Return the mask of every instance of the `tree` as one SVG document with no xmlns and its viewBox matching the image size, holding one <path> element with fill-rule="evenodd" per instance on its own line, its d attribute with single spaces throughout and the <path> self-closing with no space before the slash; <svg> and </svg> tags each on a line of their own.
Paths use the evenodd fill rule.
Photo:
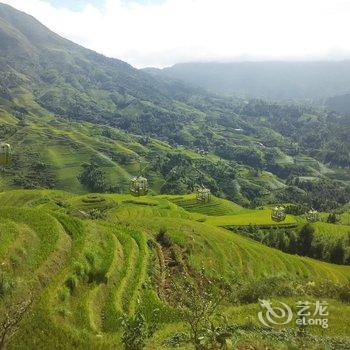
<svg viewBox="0 0 350 350">
<path fill-rule="evenodd" d="M 312 243 L 314 235 L 314 229 L 312 225 L 308 223 L 309 224 L 304 225 L 301 230 L 299 234 L 299 250 L 301 255 L 309 255 L 311 252 Z"/>
<path fill-rule="evenodd" d="M 297 252 L 298 248 L 298 237 L 297 233 L 293 230 L 289 233 L 289 245 L 287 251 L 288 253 L 295 254 Z"/>
<path fill-rule="evenodd" d="M 288 248 L 290 245 L 290 239 L 287 233 L 282 231 L 279 232 L 279 236 L 278 249 L 279 249 L 284 252 L 288 250 Z"/>
<path fill-rule="evenodd" d="M 207 333 L 208 329 L 213 329 L 214 319 L 221 314 L 219 314 L 219 310 L 225 296 L 225 291 L 214 286 L 204 275 L 204 269 L 202 269 L 199 276 L 196 279 L 197 282 L 191 281 L 188 276 L 183 276 L 183 279 L 179 282 L 174 282 L 174 286 L 177 298 L 176 305 L 183 315 L 183 319 L 189 330 L 191 342 L 196 350 L 203 349 L 202 342 L 202 336 Z M 224 337 L 226 333 L 221 333 L 217 335 L 217 342 L 223 342 L 222 337 Z"/>
<path fill-rule="evenodd" d="M 91 192 L 105 192 L 108 190 L 108 186 L 106 184 L 105 175 L 99 165 L 93 162 L 89 163 L 86 163 L 82 165 L 83 169 L 83 171 L 79 174 L 78 179 L 80 183 L 87 187 Z"/>
<path fill-rule="evenodd" d="M 346 259 L 346 253 L 342 240 L 338 240 L 334 247 L 332 248 L 330 257 L 330 261 L 333 263 L 340 264 L 344 264 Z"/>
<path fill-rule="evenodd" d="M 327 223 L 331 223 L 334 224 L 338 222 L 336 221 L 338 221 L 335 213 L 330 213 L 327 218 Z"/>
</svg>

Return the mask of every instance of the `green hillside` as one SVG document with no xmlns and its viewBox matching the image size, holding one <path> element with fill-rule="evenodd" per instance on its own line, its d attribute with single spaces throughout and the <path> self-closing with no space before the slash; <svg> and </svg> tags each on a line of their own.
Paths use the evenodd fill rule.
<svg viewBox="0 0 350 350">
<path fill-rule="evenodd" d="M 197 186 L 203 184 L 216 195 L 246 206 L 256 206 L 278 202 L 300 202 L 324 211 L 348 202 L 350 198 L 349 183 L 345 173 L 349 163 L 349 148 L 346 119 L 305 106 L 272 104 L 264 101 L 248 101 L 218 96 L 173 80 L 155 76 L 134 68 L 122 61 L 109 58 L 75 44 L 55 34 L 32 17 L 0 3 L 0 138 L 11 143 L 18 157 L 15 172 L 24 171 L 15 179 L 18 187 L 35 187 L 58 188 L 76 192 L 85 191 L 77 179 L 83 162 L 89 162 L 92 156 L 106 174 L 106 185 L 91 191 L 112 189 L 116 192 L 124 190 L 131 175 L 137 174 L 139 156 L 148 167 L 153 189 L 156 193 L 175 194 L 189 194 Z M 36 184 L 28 173 L 34 174 L 38 167 L 45 168 L 46 180 Z M 5 179 L 0 186 L 7 188 L 12 185 L 10 179 Z M 28 159 L 35 160 L 34 166 L 27 165 Z"/>
<path fill-rule="evenodd" d="M 0 189 L 17 188 L 55 188 L 80 193 L 95 189 L 81 183 L 78 178 L 83 169 L 83 165 L 93 163 L 102 171 L 104 184 L 99 190 L 123 193 L 128 191 L 130 179 L 142 172 L 146 175 L 154 193 L 187 193 L 193 190 L 199 183 L 206 183 L 212 190 L 214 194 L 230 198 L 235 198 L 242 203 L 248 203 L 248 190 L 250 186 L 262 189 L 269 188 L 269 182 L 261 182 L 260 175 L 244 180 L 246 189 L 233 188 L 241 178 L 238 173 L 235 180 L 235 166 L 226 161 L 220 160 L 213 154 L 202 156 L 188 148 L 178 148 L 153 138 L 146 138 L 129 134 L 119 129 L 101 125 L 71 122 L 52 117 L 28 117 L 26 123 L 22 124 L 14 118 L 9 118 L 9 114 L 0 115 L 0 123 L 3 127 L 3 134 L 12 147 L 12 164 L 2 174 L 0 181 Z M 220 206 L 229 208 L 233 206 L 220 199 Z M 218 163 L 223 170 L 228 172 L 226 176 L 216 170 Z M 222 183 L 227 188 L 224 193 L 221 187 Z M 228 212 L 236 212 L 235 206 Z M 39 171 L 40 177 L 36 176 Z"/>
<path fill-rule="evenodd" d="M 186 274 L 204 268 L 207 278 L 215 279 L 219 274 L 228 285 L 243 278 L 247 280 L 256 278 L 275 277 L 287 296 L 292 285 L 300 285 L 290 301 L 300 298 L 329 298 L 334 313 L 349 307 L 335 300 L 334 287 L 348 282 L 350 278 L 350 267 L 333 265 L 306 258 L 286 254 L 207 223 L 199 223 L 187 212 L 161 196 L 146 197 L 136 200 L 128 195 L 89 195 L 79 196 L 59 191 L 38 190 L 5 192 L 1 194 L 0 257 L 2 264 L 2 309 L 12 310 L 17 305 L 31 301 L 30 311 L 25 311 L 19 329 L 8 341 L 8 349 L 87 348 L 119 348 L 121 332 L 120 317 L 124 314 L 132 314 L 139 309 L 148 315 L 157 307 L 162 326 L 148 342 L 147 348 L 163 348 L 164 341 L 174 333 L 174 329 L 184 329 L 181 319 L 169 300 L 168 281 L 181 277 L 176 267 L 182 265 Z M 256 306 L 252 304 L 238 307 L 227 301 L 226 313 L 230 322 L 245 325 L 244 315 L 251 315 Z M 346 336 L 350 330 L 345 326 L 348 312 L 344 319 L 332 318 L 328 336 Z M 78 219 L 81 212 L 108 207 L 104 220 Z M 168 248 L 158 243 L 156 236 L 161 227 L 165 227 L 167 235 L 172 242 Z M 252 332 L 252 341 L 260 342 L 259 333 Z M 171 265 L 169 251 L 176 251 L 176 258 Z M 186 342 L 181 345 L 184 349 L 191 348 Z M 318 334 L 317 328 L 309 330 Z M 273 340 L 277 347 L 280 342 Z"/>
<path fill-rule="evenodd" d="M 109 58 L 75 44 L 55 34 L 32 17 L 0 3 L 0 139 L 4 153 L 0 167 L 0 350 L 93 349 L 157 350 L 162 349 L 202 350 L 229 349 L 289 349 L 350 349 L 350 229 L 349 124 L 346 117 L 310 106 L 234 98 L 216 95 L 180 82 L 134 68 L 120 60 Z M 316 306 L 325 301 L 329 304 L 329 327 L 296 325 L 298 301 Z M 290 321 L 270 328 L 260 322 L 257 315 L 267 301 L 288 303 L 294 315 Z M 271 220 L 271 209 L 277 205 L 286 207 L 287 216 L 283 222 Z M 308 223 L 305 216 L 312 207 L 320 212 L 320 221 Z M 143 189 L 132 188 L 136 181 L 142 181 Z M 280 313 L 265 309 L 279 320 Z"/>
</svg>

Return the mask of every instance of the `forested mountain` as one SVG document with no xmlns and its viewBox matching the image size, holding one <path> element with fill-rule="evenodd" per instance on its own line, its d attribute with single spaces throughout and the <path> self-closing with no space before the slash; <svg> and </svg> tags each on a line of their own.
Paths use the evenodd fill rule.
<svg viewBox="0 0 350 350">
<path fill-rule="evenodd" d="M 82 117 L 89 120 L 114 120 L 120 117 L 120 112 L 135 101 L 148 105 L 157 104 L 158 109 L 172 102 L 171 96 L 188 94 L 192 90 L 188 89 L 182 84 L 166 83 L 132 67 L 126 63 L 116 59 L 111 59 L 75 44 L 55 34 L 33 18 L 6 5 L 0 4 L 0 54 L 1 82 L 3 103 L 16 105 L 15 97 L 21 100 L 21 106 L 31 110 L 35 103 L 56 114 L 76 119 Z"/>
<path fill-rule="evenodd" d="M 150 73 L 184 81 L 206 89 L 212 92 L 251 98 L 261 98 L 278 101 L 308 101 L 320 103 L 333 96 L 346 94 L 350 92 L 350 60 L 345 61 L 295 62 L 286 62 L 270 61 L 264 62 L 198 63 L 189 63 L 177 64 L 171 67 L 160 70 L 146 69 Z"/>
<path fill-rule="evenodd" d="M 33 18 L 6 5 L 0 5 L 0 104 L 3 123 L 8 123 L 0 130 L 0 138 L 12 141 L 20 159 L 12 165 L 13 186 L 45 186 L 46 182 L 38 183 L 30 177 L 35 171 L 26 159 L 34 159 L 52 167 L 56 167 L 53 155 L 57 153 L 57 144 L 64 144 L 62 138 L 66 139 L 66 151 L 71 145 L 87 147 L 90 156 L 99 157 L 102 164 L 108 159 L 112 168 L 117 166 L 120 170 L 109 180 L 115 184 L 91 188 L 126 190 L 128 177 L 137 172 L 135 164 L 141 159 L 154 179 L 153 188 L 158 193 L 187 193 L 202 184 L 210 188 L 214 194 L 228 198 L 244 205 L 256 205 L 278 201 L 306 202 L 317 208 L 330 209 L 346 203 L 350 199 L 348 168 L 350 163 L 348 120 L 342 116 L 297 105 L 280 105 L 259 100 L 247 101 L 219 96 L 168 78 L 138 70 L 121 61 L 109 58 L 84 48 L 56 35 Z M 64 126 L 64 121 L 81 121 L 117 127 L 140 138 L 120 136 L 120 132 L 96 128 L 96 138 L 103 138 L 98 146 L 91 144 L 94 136 L 90 125 L 79 132 L 75 124 Z M 75 156 L 74 169 L 65 182 L 59 181 L 60 187 L 82 189 L 76 183 L 79 165 Z M 122 139 L 124 151 L 112 151 L 106 146 L 117 139 Z M 51 155 L 46 154 L 44 144 L 49 134 L 56 135 L 50 139 L 55 149 Z M 168 146 L 160 146 L 157 140 L 166 141 Z M 68 158 L 60 163 L 71 167 Z"/>
<path fill-rule="evenodd" d="M 330 98 L 326 100 L 326 106 L 331 110 L 337 111 L 337 112 L 345 115 L 350 116 L 350 94 L 347 94 L 343 95 L 338 95 L 331 97 Z"/>
</svg>

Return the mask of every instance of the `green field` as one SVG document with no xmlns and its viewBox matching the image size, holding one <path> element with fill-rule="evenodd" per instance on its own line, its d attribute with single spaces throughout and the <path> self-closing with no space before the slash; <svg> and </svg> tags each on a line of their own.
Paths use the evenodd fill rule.
<svg viewBox="0 0 350 350">
<path fill-rule="evenodd" d="M 183 208 L 187 211 L 212 216 L 236 214 L 242 211 L 243 209 L 242 207 L 230 201 L 214 197 L 209 203 L 198 203 L 194 194 L 190 195 L 180 196 L 166 196 L 166 198 L 173 202 L 177 205 Z"/>
<path fill-rule="evenodd" d="M 289 255 L 265 246 L 217 226 L 236 225 L 249 225 L 253 217 L 257 224 L 271 224 L 267 210 L 246 212 L 233 203 L 213 198 L 213 203 L 195 206 L 191 196 L 152 196 L 137 198 L 127 195 L 75 195 L 60 191 L 39 190 L 35 191 L 16 190 L 0 194 L 1 207 L 0 212 L 0 258 L 3 276 L 12 283 L 16 292 L 5 294 L 0 310 L 8 310 L 18 302 L 29 298 L 33 300 L 30 311 L 26 312 L 18 330 L 8 341 L 8 349 L 72 349 L 109 349 L 121 347 L 120 319 L 121 315 L 131 315 L 140 308 L 148 315 L 155 308 L 160 310 L 159 319 L 163 325 L 148 342 L 147 349 L 165 348 L 164 341 L 178 331 L 184 328 L 177 311 L 168 304 L 166 284 L 168 273 L 175 273 L 170 266 L 164 263 L 169 257 L 169 252 L 156 243 L 155 237 L 160 228 L 165 227 L 180 260 L 188 268 L 198 272 L 203 267 L 208 278 L 214 279 L 220 276 L 229 284 L 240 279 L 245 280 L 270 277 L 282 278 L 299 286 L 294 297 L 288 300 L 293 302 L 306 297 L 311 300 L 327 297 L 332 308 L 331 326 L 327 332 L 327 337 L 349 335 L 348 306 L 330 297 L 331 285 L 342 285 L 348 283 L 350 276 L 350 267 L 329 264 L 304 257 Z M 258 309 L 257 303 L 238 305 L 227 301 L 225 313 L 231 323 L 245 325 L 248 317 L 254 319 Z M 103 220 L 78 219 L 93 209 L 103 210 L 106 214 Z M 252 332 L 250 341 L 262 344 L 263 340 L 259 334 Z M 309 327 L 314 336 L 326 334 L 318 329 Z M 244 342 L 245 338 L 237 334 L 237 342 Z M 215 212 L 230 214 L 225 216 L 214 216 Z M 325 231 L 325 224 L 314 224 Z M 190 345 L 183 344 L 181 348 L 190 349 Z M 343 317 L 336 317 L 336 312 L 342 312 Z M 279 340 L 272 340 L 278 349 Z M 291 216 L 287 223 L 295 223 Z M 308 285 L 312 285 L 314 289 L 307 291 Z M 198 218 L 205 218 L 199 223 Z"/>
<path fill-rule="evenodd" d="M 316 228 L 316 234 L 322 239 L 337 239 L 346 238 L 350 233 L 350 226 L 348 225 L 333 224 L 321 222 L 317 222 L 312 225 Z"/>
<path fill-rule="evenodd" d="M 224 227 L 237 226 L 245 226 L 249 225 L 264 226 L 277 226 L 276 222 L 271 219 L 271 210 L 247 210 L 239 215 L 233 215 L 219 216 L 207 219 L 206 222 L 211 225 Z M 288 225 L 294 225 L 297 223 L 295 218 L 289 215 L 287 215 L 285 220 L 281 223 L 279 223 L 279 226 Z"/>
<path fill-rule="evenodd" d="M 162 187 L 167 184 L 167 174 L 153 167 L 157 157 L 185 157 L 192 162 L 203 161 L 215 166 L 219 159 L 215 154 L 209 154 L 204 157 L 189 148 L 181 147 L 173 147 L 165 142 L 150 138 L 147 145 L 142 144 L 141 138 L 111 127 L 91 124 L 86 122 L 80 123 L 45 117 L 29 116 L 27 124 L 23 127 L 18 127 L 18 120 L 10 118 L 8 114 L 0 114 L 0 125 L 14 129 L 5 140 L 12 145 L 13 164 L 0 176 L 0 190 L 20 188 L 54 188 L 76 193 L 86 193 L 91 191 L 78 180 L 83 165 L 92 162 L 97 163 L 104 175 L 104 180 L 107 188 L 116 188 L 119 193 L 128 193 L 129 182 L 132 177 L 138 175 L 142 171 L 149 181 L 152 193 L 157 194 L 164 192 Z M 241 210 L 241 207 L 223 199 L 215 199 L 209 206 L 201 208 L 193 201 L 194 196 L 184 195 L 182 200 L 179 195 L 172 195 L 173 200 L 188 211 L 214 215 L 221 215 L 234 214 Z M 259 177 L 251 176 L 248 182 L 255 186 L 276 188 L 274 183 L 280 182 L 275 175 L 265 173 Z M 32 168 L 37 164 L 45 164 L 53 180 L 49 186 L 45 183 L 35 183 L 37 179 L 43 181 L 47 175 L 36 176 L 36 170 Z M 202 176 L 214 184 L 220 177 L 201 171 Z M 245 194 L 240 194 L 241 200 L 246 203 Z M 18 177 L 23 182 L 18 183 Z M 30 181 L 24 181 L 29 177 Z M 193 162 L 192 168 L 196 167 Z"/>
<path fill-rule="evenodd" d="M 33 17 L 6 4 L 0 4 L 0 350 L 175 350 L 350 350 L 350 149 L 348 116 L 325 110 L 331 89 L 309 101 L 298 87 L 300 101 L 283 98 L 283 102 L 254 99 L 241 94 L 220 95 L 163 75 L 162 69 L 138 69 L 123 61 L 94 52 L 57 35 Z M 315 308 L 312 317 L 321 313 L 324 302 L 329 304 L 329 328 L 318 325 L 298 325 L 297 308 L 306 304 Z M 272 221 L 271 214 L 275 206 L 284 206 L 288 214 L 282 222 Z M 312 209 L 320 211 L 320 221 L 311 223 L 306 213 Z M 281 99 L 285 93 L 283 78 L 278 88 Z M 118 41 L 126 34 L 118 32 Z"/>
</svg>

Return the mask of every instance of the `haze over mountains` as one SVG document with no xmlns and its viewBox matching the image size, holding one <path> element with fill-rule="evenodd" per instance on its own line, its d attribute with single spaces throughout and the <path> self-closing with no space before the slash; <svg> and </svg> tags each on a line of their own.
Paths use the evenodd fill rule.
<svg viewBox="0 0 350 350">
<path fill-rule="evenodd" d="M 276 61 L 264 62 L 238 62 L 224 63 L 214 62 L 202 63 L 198 62 L 177 64 L 161 70 L 153 69 L 147 69 L 149 72 L 167 77 L 184 81 L 216 93 L 245 97 L 260 98 L 278 101 L 301 101 L 326 102 L 333 108 L 337 108 L 336 100 L 327 100 L 335 96 L 342 96 L 350 93 L 350 60 L 342 61 L 296 62 L 280 62 Z"/>
</svg>

